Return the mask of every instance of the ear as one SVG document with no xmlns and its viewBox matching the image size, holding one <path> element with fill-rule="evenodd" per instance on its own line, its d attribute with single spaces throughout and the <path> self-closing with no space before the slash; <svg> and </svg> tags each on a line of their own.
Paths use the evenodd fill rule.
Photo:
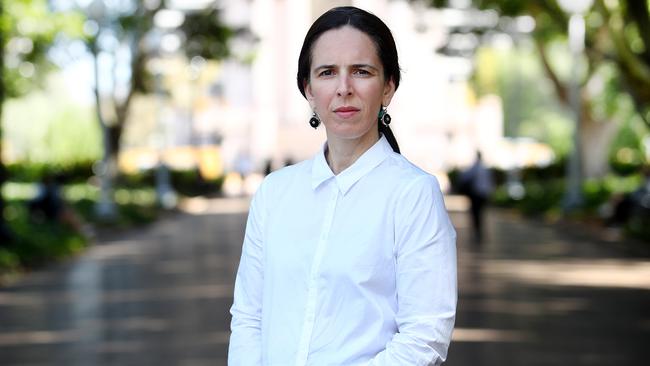
<svg viewBox="0 0 650 366">
<path fill-rule="evenodd" d="M 314 109 L 314 96 L 313 96 L 310 84 L 306 79 L 304 82 L 303 80 L 303 88 L 305 93 L 306 99 L 307 99 L 309 103 L 311 108 Z"/>
<path fill-rule="evenodd" d="M 387 82 L 385 84 L 383 93 L 382 104 L 384 106 L 388 106 L 390 103 L 395 92 L 395 84 L 392 78 Z"/>
</svg>

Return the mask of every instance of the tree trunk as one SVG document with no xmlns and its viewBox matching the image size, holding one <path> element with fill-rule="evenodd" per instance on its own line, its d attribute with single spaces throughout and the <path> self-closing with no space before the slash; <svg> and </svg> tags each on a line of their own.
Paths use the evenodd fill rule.
<svg viewBox="0 0 650 366">
<path fill-rule="evenodd" d="M 582 158 L 582 163 L 583 177 L 587 179 L 603 177 L 609 170 L 608 157 L 609 151 L 609 147 L 618 129 L 618 125 L 610 121 L 595 121 L 590 118 L 584 118 L 581 122 L 581 140 L 583 141 L 581 154 Z"/>
<path fill-rule="evenodd" d="M 598 121 L 593 119 L 591 111 L 591 106 L 587 99 L 581 96 L 581 106 L 580 137 L 581 145 L 580 158 L 582 167 L 581 172 L 582 178 L 595 178 L 604 176 L 609 171 L 608 162 L 608 157 L 609 147 L 618 127 L 616 124 L 609 121 Z M 539 40 L 536 43 L 544 71 L 554 87 L 559 101 L 564 105 L 571 107 L 568 95 L 568 88 L 562 83 L 553 69 L 549 61 L 543 44 Z"/>
<path fill-rule="evenodd" d="M 100 197 L 95 207 L 95 214 L 103 220 L 109 221 L 113 219 L 117 213 L 113 197 L 114 169 L 115 164 L 111 154 L 112 148 L 110 130 L 103 117 L 102 108 L 102 99 L 99 90 L 99 67 L 98 56 L 99 52 L 96 38 L 91 41 L 89 46 L 94 58 L 94 78 L 95 82 L 94 89 L 96 108 L 96 116 L 102 132 L 103 142 L 103 155 L 101 169 L 97 172 L 100 182 Z"/>
</svg>

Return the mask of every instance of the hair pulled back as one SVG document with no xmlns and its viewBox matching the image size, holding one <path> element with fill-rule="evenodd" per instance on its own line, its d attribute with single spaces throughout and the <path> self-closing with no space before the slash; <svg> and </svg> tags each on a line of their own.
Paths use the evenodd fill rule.
<svg viewBox="0 0 650 366">
<path fill-rule="evenodd" d="M 396 46 L 394 39 L 390 30 L 383 21 L 373 14 L 361 9 L 350 6 L 332 8 L 323 14 L 312 24 L 305 37 L 300 53 L 298 63 L 297 82 L 298 88 L 303 96 L 306 97 L 304 87 L 309 82 L 313 45 L 323 33 L 348 25 L 368 35 L 375 45 L 378 57 L 383 65 L 385 82 L 392 80 L 397 90 L 400 80 L 400 71 Z M 388 126 L 378 122 L 378 131 L 385 136 L 395 152 L 400 152 L 396 139 Z"/>
</svg>

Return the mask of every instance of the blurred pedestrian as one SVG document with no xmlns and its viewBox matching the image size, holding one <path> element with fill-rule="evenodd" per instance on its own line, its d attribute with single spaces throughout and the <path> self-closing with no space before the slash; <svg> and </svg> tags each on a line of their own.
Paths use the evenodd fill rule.
<svg viewBox="0 0 650 366">
<path fill-rule="evenodd" d="M 470 202 L 470 210 L 474 239 L 478 243 L 482 242 L 484 233 L 483 224 L 483 211 L 494 189 L 494 183 L 491 171 L 484 165 L 481 153 L 477 152 L 475 161 L 470 168 L 460 174 L 459 181 L 460 192 L 468 197 Z"/>
<path fill-rule="evenodd" d="M 28 202 L 28 208 L 31 219 L 37 222 L 56 222 L 67 226 L 77 232 L 82 233 L 83 228 L 80 220 L 74 211 L 65 201 L 62 195 L 61 189 L 63 178 L 60 174 L 45 174 L 38 186 L 38 191 L 36 196 Z"/>
<path fill-rule="evenodd" d="M 60 177 L 49 174 L 45 174 L 38 184 L 37 193 L 35 197 L 28 202 L 28 206 L 31 218 L 37 221 L 53 221 L 58 219 L 62 213 L 64 205 L 60 190 Z"/>
<path fill-rule="evenodd" d="M 297 86 L 312 108 L 311 127 L 324 126 L 327 139 L 321 151 L 312 159 L 279 169 L 267 176 L 252 200 L 235 287 L 228 365 L 439 365 L 445 360 L 454 323 L 457 297 L 455 231 L 449 219 L 437 179 L 415 166 L 400 154 L 398 144 L 388 125 L 391 121 L 387 108 L 401 79 L 396 46 L 390 31 L 378 17 L 356 7 L 340 7 L 329 10 L 316 20 L 307 33 L 298 61 Z"/>
<path fill-rule="evenodd" d="M 627 224 L 633 215 L 646 215 L 650 214 L 650 166 L 645 166 L 641 168 L 642 179 L 641 183 L 634 191 L 626 193 L 614 195 L 610 200 L 609 204 L 613 207 L 612 214 L 606 219 L 606 224 L 611 227 L 623 226 Z"/>
</svg>

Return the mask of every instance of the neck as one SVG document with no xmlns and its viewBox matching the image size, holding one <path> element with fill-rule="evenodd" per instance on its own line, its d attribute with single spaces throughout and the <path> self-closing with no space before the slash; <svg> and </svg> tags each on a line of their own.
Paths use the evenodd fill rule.
<svg viewBox="0 0 650 366">
<path fill-rule="evenodd" d="M 340 139 L 328 136 L 327 143 L 327 147 L 325 153 L 325 157 L 328 164 L 334 174 L 337 175 L 350 166 L 365 152 L 373 146 L 378 141 L 379 137 L 378 133 L 374 134 L 370 133 L 358 139 L 349 139 L 351 140 Z"/>
</svg>

